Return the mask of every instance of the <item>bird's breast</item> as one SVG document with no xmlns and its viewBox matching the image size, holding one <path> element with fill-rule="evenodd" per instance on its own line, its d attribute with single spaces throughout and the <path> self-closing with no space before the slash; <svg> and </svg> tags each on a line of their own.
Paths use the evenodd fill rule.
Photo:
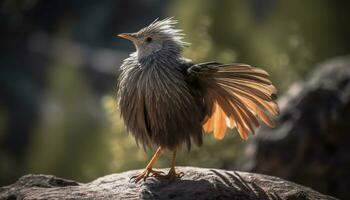
<svg viewBox="0 0 350 200">
<path fill-rule="evenodd" d="M 178 134 L 186 134 L 186 130 L 191 131 L 199 121 L 197 106 L 195 101 L 186 82 L 182 73 L 174 68 L 168 68 L 157 66 L 148 66 L 150 67 L 136 68 L 122 73 L 120 81 L 119 96 L 120 96 L 119 103 L 121 113 L 128 130 L 133 133 L 136 139 L 147 144 L 153 141 L 158 144 L 162 144 L 168 146 L 177 145 L 189 139 L 190 135 L 180 135 Z M 179 135 L 179 142 L 172 137 Z"/>
</svg>

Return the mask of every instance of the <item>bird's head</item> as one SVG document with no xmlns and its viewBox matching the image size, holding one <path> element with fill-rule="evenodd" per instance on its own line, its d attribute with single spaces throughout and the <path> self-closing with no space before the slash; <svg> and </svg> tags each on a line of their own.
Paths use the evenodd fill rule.
<svg viewBox="0 0 350 200">
<path fill-rule="evenodd" d="M 146 27 L 142 29 L 135 33 L 123 33 L 118 35 L 118 36 L 128 40 L 132 41 L 136 48 L 138 57 L 140 59 L 153 55 L 160 54 L 178 56 L 180 55 L 184 47 L 189 44 L 183 41 L 182 40 L 184 35 L 181 30 L 173 28 L 176 23 L 177 25 L 177 21 L 172 18 L 167 18 L 160 21 L 156 20 Z"/>
</svg>

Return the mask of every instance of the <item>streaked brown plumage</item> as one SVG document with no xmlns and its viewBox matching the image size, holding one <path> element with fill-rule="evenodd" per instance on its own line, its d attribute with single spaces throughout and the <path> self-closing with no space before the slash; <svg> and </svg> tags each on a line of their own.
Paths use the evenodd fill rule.
<svg viewBox="0 0 350 200">
<path fill-rule="evenodd" d="M 227 128 L 236 128 L 242 139 L 247 139 L 249 133 L 254 133 L 256 127 L 259 127 L 258 118 L 271 127 L 275 126 L 269 116 L 264 111 L 268 111 L 271 115 L 279 115 L 278 105 L 273 101 L 272 96 L 277 91 L 268 78 L 268 73 L 261 69 L 244 64 L 223 64 L 215 62 L 196 64 L 181 56 L 182 50 L 188 44 L 182 41 L 183 34 L 172 26 L 177 22 L 171 19 L 157 21 L 135 33 L 118 35 L 122 37 L 131 40 L 134 44 L 137 50 L 126 59 L 121 67 L 121 74 L 119 78 L 118 92 L 120 111 L 128 131 L 135 137 L 136 141 L 146 147 L 159 147 L 144 172 L 134 177 L 135 183 L 151 174 L 155 176 L 180 177 L 174 168 L 175 164 L 176 149 L 186 143 L 189 149 L 192 140 L 198 145 L 202 145 L 202 137 L 204 132 L 213 132 L 215 138 L 221 140 L 224 136 Z M 160 155 L 163 149 L 168 149 L 174 152 L 171 170 L 166 176 L 151 168 Z"/>
</svg>

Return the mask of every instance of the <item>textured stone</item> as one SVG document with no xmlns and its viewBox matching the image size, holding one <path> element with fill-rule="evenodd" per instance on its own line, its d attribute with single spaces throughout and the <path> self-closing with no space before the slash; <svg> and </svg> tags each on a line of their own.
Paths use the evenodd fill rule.
<svg viewBox="0 0 350 200">
<path fill-rule="evenodd" d="M 243 170 L 248 171 L 276 176 L 290 180 L 313 188 L 320 192 L 334 196 L 343 199 L 350 199 L 350 153 L 350 122 L 350 57 L 341 57 L 329 61 L 316 66 L 315 69 L 304 82 L 295 83 L 288 91 L 278 102 L 281 108 L 281 115 L 277 120 L 277 125 L 275 129 L 262 129 L 249 143 L 247 150 L 247 160 L 244 165 Z"/>
<path fill-rule="evenodd" d="M 270 200 L 286 199 L 290 200 L 295 199 L 336 199 L 322 194 L 321 194 L 309 188 L 275 177 L 252 173 L 214 169 L 209 169 L 186 167 L 179 167 L 178 170 L 185 173 L 184 177 L 173 181 L 163 179 L 149 178 L 145 181 L 137 184 L 129 182 L 130 177 L 138 171 L 131 171 L 104 176 L 93 181 L 85 184 L 63 179 L 48 175 L 27 175 L 21 178 L 12 185 L 0 188 L 0 199 L 24 199 L 28 200 L 53 199 L 197 199 L 224 199 L 255 200 L 272 199 Z"/>
</svg>

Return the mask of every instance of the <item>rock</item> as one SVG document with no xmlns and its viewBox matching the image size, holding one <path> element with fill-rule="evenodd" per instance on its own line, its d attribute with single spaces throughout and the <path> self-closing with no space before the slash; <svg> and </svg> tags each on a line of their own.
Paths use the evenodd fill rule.
<svg viewBox="0 0 350 200">
<path fill-rule="evenodd" d="M 178 167 L 177 169 L 185 173 L 181 179 L 173 180 L 150 178 L 143 182 L 137 184 L 129 182 L 130 177 L 138 171 L 131 171 L 104 176 L 86 184 L 63 179 L 48 175 L 27 175 L 21 178 L 12 185 L 0 188 L 0 199 L 24 199 L 28 200 L 53 199 L 194 199 L 198 200 L 203 199 L 228 199 L 251 200 L 258 200 L 269 199 L 273 200 L 286 199 L 290 200 L 295 199 L 335 199 L 335 198 L 321 194 L 309 188 L 275 177 L 252 173 L 214 169 L 208 169 L 188 167 Z"/>
<path fill-rule="evenodd" d="M 247 159 L 242 170 L 271 175 L 281 177 L 313 188 L 320 192 L 344 199 L 350 199 L 350 153 L 350 136 L 349 132 L 350 128 L 350 57 L 342 57 L 327 62 L 317 66 L 306 81 L 294 84 L 284 96 L 278 102 L 281 108 L 281 115 L 277 120 L 277 125 L 275 129 L 262 129 L 253 140 L 251 140 L 247 148 Z"/>
</svg>

